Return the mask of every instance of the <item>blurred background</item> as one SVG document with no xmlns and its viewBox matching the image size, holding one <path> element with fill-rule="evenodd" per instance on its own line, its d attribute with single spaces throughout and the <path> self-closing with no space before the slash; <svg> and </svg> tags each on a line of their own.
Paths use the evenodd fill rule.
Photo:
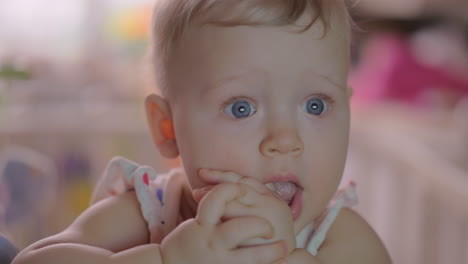
<svg viewBox="0 0 468 264">
<path fill-rule="evenodd" d="M 161 158 L 153 146 L 146 126 L 142 103 L 145 95 L 153 90 L 148 73 L 147 36 L 151 13 L 151 0 L 0 0 L 0 233 L 17 248 L 21 249 L 39 239 L 61 231 L 88 206 L 93 187 L 108 161 L 115 155 L 121 155 L 164 172 L 175 163 Z M 353 3 L 352 12 L 357 23 L 353 43 L 353 66 L 349 82 L 353 86 L 351 144 L 343 183 L 353 180 L 357 182 L 360 202 L 356 209 L 367 219 L 383 239 L 395 263 L 468 263 L 468 0 L 360 0 Z M 0 241 L 0 261 L 15 249 Z"/>
</svg>

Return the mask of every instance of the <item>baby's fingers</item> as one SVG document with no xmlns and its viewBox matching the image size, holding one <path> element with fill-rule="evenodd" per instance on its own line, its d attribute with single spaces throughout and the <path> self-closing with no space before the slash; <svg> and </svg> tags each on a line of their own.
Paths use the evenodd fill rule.
<svg viewBox="0 0 468 264">
<path fill-rule="evenodd" d="M 224 248 L 232 249 L 236 248 L 247 241 L 256 238 L 260 238 L 269 239 L 274 236 L 274 230 L 272 224 L 268 221 L 262 218 L 254 216 L 248 216 L 242 217 L 235 218 L 223 223 L 217 227 L 217 234 L 216 239 L 218 244 L 222 244 Z"/>
<path fill-rule="evenodd" d="M 285 241 L 278 241 L 273 243 L 246 247 L 237 249 L 233 251 L 236 255 L 236 259 L 239 259 L 238 263 L 272 263 L 281 259 L 287 256 L 287 247 Z"/>
<path fill-rule="evenodd" d="M 198 222 L 202 225 L 215 225 L 220 222 L 223 215 L 226 209 L 227 204 L 241 196 L 245 195 L 246 191 L 241 185 L 237 184 L 221 184 L 216 186 L 209 192 L 203 197 L 199 204 L 198 211 L 196 218 Z"/>
<path fill-rule="evenodd" d="M 209 191 L 215 187 L 215 185 L 209 185 L 204 187 L 195 189 L 192 191 L 192 195 L 195 201 L 200 202 L 201 200 Z"/>
<path fill-rule="evenodd" d="M 248 185 L 254 189 L 261 194 L 265 194 L 269 192 L 269 189 L 262 183 L 256 179 L 252 177 L 242 176 L 234 172 L 230 171 L 225 171 L 206 169 L 201 169 L 199 173 L 201 178 L 205 179 L 204 180 L 213 184 L 217 184 L 226 182 L 237 183 L 242 183 Z"/>
</svg>

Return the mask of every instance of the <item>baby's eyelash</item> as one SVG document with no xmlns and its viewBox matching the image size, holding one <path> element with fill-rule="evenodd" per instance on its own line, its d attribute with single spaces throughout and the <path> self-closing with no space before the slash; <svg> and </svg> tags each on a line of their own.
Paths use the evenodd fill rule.
<svg viewBox="0 0 468 264">
<path fill-rule="evenodd" d="M 310 96 L 309 97 L 308 99 L 312 98 L 316 98 L 321 99 L 332 105 L 333 104 L 335 103 L 335 100 L 330 96 L 324 93 L 318 92 L 320 93 L 316 93 Z"/>
<path fill-rule="evenodd" d="M 254 105 L 255 105 L 255 102 L 243 96 L 235 96 L 226 101 L 222 103 L 221 108 L 222 109 L 223 109 L 227 106 L 237 101 L 246 101 Z"/>
</svg>

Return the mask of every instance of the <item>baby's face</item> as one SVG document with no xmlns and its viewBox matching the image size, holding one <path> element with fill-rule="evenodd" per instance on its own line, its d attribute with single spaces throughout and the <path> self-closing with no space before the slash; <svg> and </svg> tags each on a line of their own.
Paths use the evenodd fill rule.
<svg viewBox="0 0 468 264">
<path fill-rule="evenodd" d="M 294 181 L 299 188 L 292 188 L 295 201 L 294 222 L 296 232 L 321 213 L 336 190 L 342 175 L 348 144 L 349 122 L 349 98 L 346 88 L 348 65 L 348 44 L 345 30 L 335 29 L 321 39 L 321 26 L 317 24 L 303 34 L 286 31 L 287 27 L 224 27 L 206 26 L 188 31 L 182 41 L 183 45 L 172 58 L 169 73 L 170 89 L 177 89 L 170 101 L 179 151 L 192 189 L 206 185 L 198 175 L 198 169 L 205 168 L 232 171 L 244 176 L 253 177 L 264 183 L 275 181 Z"/>
</svg>

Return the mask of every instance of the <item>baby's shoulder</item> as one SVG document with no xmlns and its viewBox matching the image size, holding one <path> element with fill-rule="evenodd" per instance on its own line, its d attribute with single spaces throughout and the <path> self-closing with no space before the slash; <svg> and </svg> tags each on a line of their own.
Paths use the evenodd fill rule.
<svg viewBox="0 0 468 264">
<path fill-rule="evenodd" d="M 335 221 L 330 228 L 327 237 L 319 251 L 318 257 L 325 263 L 391 263 L 388 253 L 379 237 L 365 219 L 352 209 L 346 207 L 342 208 Z"/>
</svg>

